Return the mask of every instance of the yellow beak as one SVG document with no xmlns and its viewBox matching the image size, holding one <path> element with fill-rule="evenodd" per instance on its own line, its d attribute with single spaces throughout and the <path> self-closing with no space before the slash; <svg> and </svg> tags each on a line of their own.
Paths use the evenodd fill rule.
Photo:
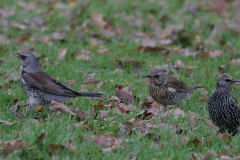
<svg viewBox="0 0 240 160">
<path fill-rule="evenodd" d="M 18 53 L 14 51 L 12 52 L 13 54 L 14 55 L 20 58 L 20 57 L 19 53 Z"/>
</svg>

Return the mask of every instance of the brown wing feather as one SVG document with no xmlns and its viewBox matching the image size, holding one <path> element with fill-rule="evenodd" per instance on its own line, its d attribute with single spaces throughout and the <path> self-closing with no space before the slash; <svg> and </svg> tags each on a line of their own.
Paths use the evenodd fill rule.
<svg viewBox="0 0 240 160">
<path fill-rule="evenodd" d="M 49 75 L 44 72 L 37 72 L 35 73 L 23 73 L 23 75 L 22 76 L 25 81 L 25 82 L 34 87 L 38 88 L 38 89 L 43 91 L 46 92 L 58 95 L 60 95 L 72 97 L 79 95 L 80 93 L 69 88 L 61 82 L 53 78 Z"/>
<path fill-rule="evenodd" d="M 194 90 L 194 88 L 186 85 L 186 84 L 181 81 L 176 79 L 172 77 L 168 77 L 168 81 L 167 86 L 172 88 L 176 89 L 177 92 L 189 93 L 190 92 L 193 90 Z"/>
</svg>

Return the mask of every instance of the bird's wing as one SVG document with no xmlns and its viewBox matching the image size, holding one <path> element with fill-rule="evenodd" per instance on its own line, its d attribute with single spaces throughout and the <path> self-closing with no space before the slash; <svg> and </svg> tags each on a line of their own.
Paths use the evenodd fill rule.
<svg viewBox="0 0 240 160">
<path fill-rule="evenodd" d="M 78 97 L 80 93 L 73 90 L 67 87 L 66 85 L 59 81 L 53 78 L 49 75 L 46 73 L 42 71 L 34 73 L 26 73 L 26 72 L 22 74 L 22 78 L 23 78 L 25 82 L 31 86 L 43 91 L 46 92 L 53 94 L 60 95 L 64 96 L 73 97 L 78 95 Z"/>
<path fill-rule="evenodd" d="M 176 79 L 172 77 L 168 77 L 168 81 L 167 86 L 170 92 L 171 90 L 174 91 L 184 93 L 188 93 L 192 91 L 193 89 L 194 91 L 193 87 L 188 86 L 184 83 L 183 82 Z"/>
<path fill-rule="evenodd" d="M 231 96 L 230 101 L 231 104 L 235 109 L 239 117 L 240 117 L 240 109 L 238 105 L 238 102 L 234 96 Z"/>
</svg>

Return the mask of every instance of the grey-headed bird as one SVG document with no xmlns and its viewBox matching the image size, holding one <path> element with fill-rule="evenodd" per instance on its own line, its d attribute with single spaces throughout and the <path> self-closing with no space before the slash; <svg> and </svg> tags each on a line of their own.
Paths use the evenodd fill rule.
<svg viewBox="0 0 240 160">
<path fill-rule="evenodd" d="M 39 105 L 50 105 L 52 100 L 54 100 L 60 102 L 68 99 L 74 97 L 80 97 L 84 96 L 89 97 L 99 97 L 103 94 L 99 93 L 90 93 L 78 92 L 71 89 L 61 82 L 56 79 L 52 78 L 51 76 L 46 73 L 42 71 L 34 54 L 30 52 L 13 52 L 15 56 L 19 57 L 21 61 L 20 74 L 20 84 L 22 88 L 27 94 L 29 96 L 29 100 L 27 104 L 29 105 L 28 111 L 30 112 L 33 107 Z"/>
<path fill-rule="evenodd" d="M 204 88 L 205 87 L 200 85 L 194 86 L 188 86 L 184 83 L 172 77 L 166 76 L 162 70 L 157 67 L 154 67 L 146 77 L 150 78 L 149 90 L 150 94 L 155 101 L 163 105 L 164 106 L 164 110 L 167 110 L 167 105 L 173 105 L 179 103 L 183 106 L 185 105 L 185 102 L 189 95 L 189 93 L 196 89 L 200 88 Z"/>
</svg>

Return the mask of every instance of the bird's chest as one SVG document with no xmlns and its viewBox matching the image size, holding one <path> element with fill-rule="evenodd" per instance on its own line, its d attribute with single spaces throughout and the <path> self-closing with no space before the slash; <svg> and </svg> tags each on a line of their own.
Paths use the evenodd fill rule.
<svg viewBox="0 0 240 160">
<path fill-rule="evenodd" d="M 187 97 L 187 93 L 180 93 L 175 90 L 175 89 L 170 87 L 164 86 L 149 85 L 149 88 L 150 94 L 153 98 L 156 101 L 163 104 L 163 103 L 168 105 L 177 103 L 181 100 L 186 98 Z"/>
</svg>

